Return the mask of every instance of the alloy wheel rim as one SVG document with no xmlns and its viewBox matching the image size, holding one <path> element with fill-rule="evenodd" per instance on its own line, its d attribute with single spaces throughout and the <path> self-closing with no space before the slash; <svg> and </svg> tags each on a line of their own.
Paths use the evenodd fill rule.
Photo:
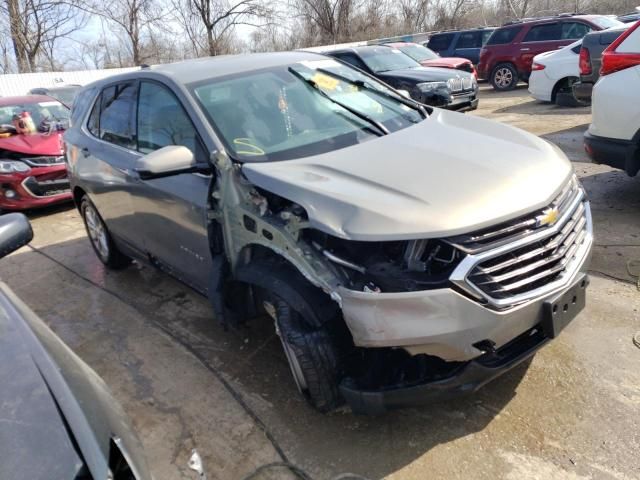
<svg viewBox="0 0 640 480">
<path fill-rule="evenodd" d="M 501 68 L 496 72 L 495 77 L 495 83 L 501 87 L 505 87 L 510 85 L 513 80 L 513 75 L 509 68 Z"/>
<path fill-rule="evenodd" d="M 263 306 L 268 315 L 274 320 L 275 327 L 277 336 L 279 337 L 289 364 L 295 382 L 299 392 L 304 393 L 307 389 L 306 379 L 305 378 L 299 361 L 293 350 L 281 333 L 277 320 L 277 315 L 275 306 L 272 303 L 264 301 Z"/>
<path fill-rule="evenodd" d="M 108 258 L 109 250 L 105 226 L 97 214 L 94 208 L 88 205 L 85 209 L 85 219 L 90 239 L 93 245 L 101 257 L 105 259 Z"/>
</svg>

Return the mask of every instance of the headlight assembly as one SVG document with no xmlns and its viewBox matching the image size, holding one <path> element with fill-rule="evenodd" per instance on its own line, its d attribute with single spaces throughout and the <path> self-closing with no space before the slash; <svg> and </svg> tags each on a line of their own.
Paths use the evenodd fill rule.
<svg viewBox="0 0 640 480">
<path fill-rule="evenodd" d="M 5 174 L 10 173 L 21 173 L 28 172 L 31 170 L 29 166 L 22 162 L 18 161 L 0 160 L 0 172 Z"/>
<path fill-rule="evenodd" d="M 440 88 L 447 87 L 447 83 L 442 81 L 437 81 L 439 82 L 428 82 L 420 83 L 416 85 L 419 90 L 426 93 L 435 91 L 439 89 Z"/>
</svg>

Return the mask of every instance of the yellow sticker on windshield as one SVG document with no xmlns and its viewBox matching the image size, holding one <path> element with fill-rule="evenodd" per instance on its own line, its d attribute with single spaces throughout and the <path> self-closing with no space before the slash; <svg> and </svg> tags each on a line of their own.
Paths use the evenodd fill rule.
<svg viewBox="0 0 640 480">
<path fill-rule="evenodd" d="M 315 73 L 313 77 L 311 78 L 320 88 L 328 90 L 335 90 L 339 84 L 339 80 L 335 79 L 330 76 L 320 73 Z"/>
</svg>

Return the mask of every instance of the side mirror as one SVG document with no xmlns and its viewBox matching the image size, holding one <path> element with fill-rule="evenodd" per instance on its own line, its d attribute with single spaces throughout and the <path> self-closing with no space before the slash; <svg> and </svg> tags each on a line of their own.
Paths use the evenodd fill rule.
<svg viewBox="0 0 640 480">
<path fill-rule="evenodd" d="M 33 232 L 30 224 L 26 216 L 20 213 L 11 213 L 0 216 L 0 259 L 30 242 L 33 237 Z"/>
<path fill-rule="evenodd" d="M 141 157 L 136 164 L 135 171 L 139 174 L 142 179 L 146 179 L 155 178 L 183 173 L 187 173 L 197 167 L 193 153 L 186 146 L 173 146 L 167 146 Z"/>
</svg>

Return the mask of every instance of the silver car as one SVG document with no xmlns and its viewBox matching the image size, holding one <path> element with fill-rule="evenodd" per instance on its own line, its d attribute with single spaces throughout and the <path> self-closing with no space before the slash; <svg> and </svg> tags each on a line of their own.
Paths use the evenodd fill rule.
<svg viewBox="0 0 640 480">
<path fill-rule="evenodd" d="M 326 412 L 346 401 L 355 412 L 375 413 L 473 391 L 528 358 L 572 320 L 585 304 L 586 271 L 593 240 L 589 203 L 564 154 L 554 145 L 520 130 L 491 121 L 421 105 L 362 72 L 319 54 L 292 52 L 208 58 L 148 68 L 95 82 L 81 91 L 74 104 L 71 127 L 64 135 L 73 194 L 96 254 L 107 267 L 123 268 L 133 259 L 159 267 L 210 298 L 216 318 L 224 324 L 271 317 L 300 392 L 318 409 Z"/>
</svg>

